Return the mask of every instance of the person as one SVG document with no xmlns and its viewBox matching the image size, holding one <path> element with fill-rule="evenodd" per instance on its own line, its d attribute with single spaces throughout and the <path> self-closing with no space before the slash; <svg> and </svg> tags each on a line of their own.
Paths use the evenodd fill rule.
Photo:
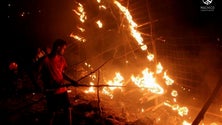
<svg viewBox="0 0 222 125">
<path fill-rule="evenodd" d="M 7 88 L 9 89 L 9 95 L 17 95 L 18 93 L 19 74 L 18 66 L 17 62 L 13 61 L 9 63 L 8 70 L 9 68 L 8 73 L 8 77 L 7 75 L 9 83 Z"/>
<path fill-rule="evenodd" d="M 39 61 L 39 59 L 43 57 L 45 55 L 45 51 L 40 48 L 37 48 L 37 50 L 36 54 L 33 59 L 33 61 L 34 63 Z"/>
<path fill-rule="evenodd" d="M 44 57 L 40 63 L 39 68 L 40 78 L 42 81 L 46 96 L 48 110 L 50 114 L 50 125 L 52 125 L 57 111 L 61 110 L 62 109 L 65 114 L 66 120 L 64 120 L 69 122 L 62 124 L 71 124 L 70 113 L 70 102 L 69 97 L 67 91 L 67 87 L 63 86 L 66 80 L 64 76 L 64 72 L 67 67 L 67 63 L 64 54 L 67 44 L 65 40 L 61 39 L 58 39 L 54 41 L 50 54 Z"/>
<path fill-rule="evenodd" d="M 45 47 L 43 50 L 46 56 L 47 55 L 51 53 L 51 48 L 49 47 Z"/>
<path fill-rule="evenodd" d="M 38 70 L 39 64 L 43 58 L 46 54 L 43 49 L 42 50 L 39 46 L 36 50 L 35 54 L 34 52 L 34 57 L 32 57 L 32 59 L 31 64 L 30 62 L 27 68 L 27 69 L 29 76 L 34 88 L 33 89 L 34 91 L 32 92 L 41 92 L 42 90 L 41 84 L 40 86 L 38 83 Z"/>
</svg>

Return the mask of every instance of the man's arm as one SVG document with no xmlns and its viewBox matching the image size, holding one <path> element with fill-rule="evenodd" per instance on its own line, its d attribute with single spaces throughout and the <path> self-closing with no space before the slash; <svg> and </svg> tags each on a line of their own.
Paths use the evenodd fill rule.
<svg viewBox="0 0 222 125">
<path fill-rule="evenodd" d="M 71 84 L 75 86 L 76 85 L 78 85 L 78 82 L 70 78 L 69 76 L 64 73 L 63 72 L 63 76 L 64 80 L 66 80 L 70 82 L 71 82 Z"/>
</svg>

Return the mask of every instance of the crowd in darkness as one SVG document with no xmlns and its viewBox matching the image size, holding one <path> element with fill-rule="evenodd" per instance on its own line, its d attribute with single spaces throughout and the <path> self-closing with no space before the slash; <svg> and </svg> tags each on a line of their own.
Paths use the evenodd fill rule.
<svg viewBox="0 0 222 125">
<path fill-rule="evenodd" d="M 0 100 L 2 101 L 10 99 L 14 100 L 15 98 L 20 99 L 16 97 L 26 97 L 27 93 L 31 93 L 33 95 L 37 95 L 34 93 L 39 93 L 44 94 L 44 99 L 46 99 L 47 109 L 47 120 L 44 122 L 50 125 L 54 125 L 58 111 L 62 111 L 64 113 L 65 119 L 63 123 L 71 125 L 72 119 L 70 113 L 72 112 L 71 108 L 71 104 L 69 99 L 68 90 L 65 85 L 66 80 L 71 80 L 71 79 L 64 74 L 64 72 L 68 65 L 64 56 L 65 51 L 67 46 L 67 42 L 62 39 L 57 39 L 53 42 L 53 46 L 49 48 L 36 48 L 34 54 L 30 58 L 26 58 L 26 61 L 23 57 L 22 62 L 8 55 L 6 55 L 10 57 L 5 62 L 5 70 L 1 70 L 1 75 L 5 77 L 1 77 L 4 82 L 3 86 L 1 88 L 1 95 L 5 95 Z M 11 117 L 6 117 L 8 122 Z M 6 111 L 6 114 L 10 114 L 11 112 Z M 72 82 L 76 84 L 78 83 L 72 80 Z M 0 110 L 4 110 L 5 109 L 0 109 Z"/>
<path fill-rule="evenodd" d="M 4 52 L 1 56 L 0 66 L 1 68 L 0 74 L 1 88 L 1 94 L 3 98 L 5 97 L 18 96 L 19 94 L 23 94 L 29 92 L 40 92 L 41 90 L 41 86 L 37 84 L 37 79 L 36 74 L 39 61 L 40 60 L 45 56 L 45 55 L 50 53 L 51 48 L 47 47 L 44 48 L 38 47 L 30 51 L 23 53 L 8 51 Z"/>
</svg>

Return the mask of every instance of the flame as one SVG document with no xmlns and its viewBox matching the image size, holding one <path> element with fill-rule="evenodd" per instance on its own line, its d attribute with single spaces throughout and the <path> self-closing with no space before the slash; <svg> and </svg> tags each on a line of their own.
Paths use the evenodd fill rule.
<svg viewBox="0 0 222 125">
<path fill-rule="evenodd" d="M 172 80 L 169 76 L 167 76 L 166 72 L 164 72 L 164 76 L 163 77 L 165 80 L 166 85 L 172 85 L 174 82 L 173 78 Z"/>
<path fill-rule="evenodd" d="M 106 9 L 106 6 L 102 5 L 101 6 L 100 4 L 99 9 Z"/>
<path fill-rule="evenodd" d="M 147 50 L 147 46 L 143 43 L 143 39 L 140 33 L 136 31 L 138 30 L 134 29 L 138 26 L 137 25 L 132 19 L 132 17 L 130 13 L 127 8 L 126 8 L 119 3 L 118 1 L 114 1 L 114 4 L 122 11 L 125 16 L 125 17 L 127 20 L 129 24 L 129 27 L 131 31 L 132 36 L 133 36 L 141 47 L 142 50 Z"/>
<path fill-rule="evenodd" d="M 211 125 L 219 125 L 217 123 L 213 122 L 211 123 L 209 124 Z"/>
<path fill-rule="evenodd" d="M 77 25 L 77 30 L 78 28 L 81 32 L 85 32 L 85 29 L 78 26 Z"/>
<path fill-rule="evenodd" d="M 173 100 L 174 102 L 178 102 L 177 101 L 176 97 L 178 96 L 178 92 L 175 90 L 174 89 L 171 93 L 171 96 L 174 97 Z"/>
<path fill-rule="evenodd" d="M 106 9 L 106 6 L 102 5 L 99 5 L 99 9 Z M 101 0 L 97 0 L 97 3 L 101 3 Z"/>
<path fill-rule="evenodd" d="M 144 112 L 144 109 L 142 107 L 141 112 Z"/>
<path fill-rule="evenodd" d="M 186 107 L 181 107 L 177 104 L 170 104 L 167 100 L 166 102 L 165 100 L 164 105 L 172 108 L 172 110 L 173 110 L 177 111 L 180 116 L 188 115 L 189 109 Z"/>
<path fill-rule="evenodd" d="M 171 93 L 171 94 L 173 97 L 177 97 L 178 95 L 177 91 L 175 90 L 174 89 Z"/>
<path fill-rule="evenodd" d="M 134 84 L 139 87 L 142 91 L 147 90 L 155 94 L 162 94 L 164 93 L 164 89 L 158 84 L 155 77 L 154 76 L 154 72 L 148 70 L 150 69 L 146 68 L 142 71 L 142 75 L 136 75 L 138 76 L 131 75 L 131 79 Z M 142 51 L 144 51 L 148 48 L 146 44 L 145 45 L 141 34 L 135 29 L 139 26 L 133 21 L 133 19 L 128 9 L 120 4 L 118 1 L 114 1 L 114 5 L 116 5 L 123 14 L 124 18 L 126 18 L 127 22 L 129 26 L 129 30 L 132 36 L 137 42 Z M 187 115 L 189 111 L 187 107 L 180 107 L 179 104 L 176 104 L 176 96 L 177 98 L 178 94 L 176 90 L 171 91 L 171 96 L 173 97 L 173 101 L 175 104 L 171 104 L 165 100 L 164 105 L 170 107 L 172 108 L 170 109 L 177 111 L 178 115 L 182 116 Z M 120 74 L 122 73 L 116 71 L 115 76 L 112 80 L 108 80 L 105 84 L 110 85 L 123 86 L 124 82 L 124 77 Z M 81 23 L 85 23 L 86 20 L 87 22 L 87 17 L 86 13 L 82 4 L 78 3 L 78 5 L 77 9 L 73 10 L 78 17 L 79 15 L 79 19 Z M 108 96 L 112 99 L 114 97 L 113 93 L 115 89 L 119 89 L 122 91 L 122 87 L 104 87 L 103 86 L 102 91 L 103 94 Z M 175 81 L 169 77 L 166 72 L 164 72 L 163 77 L 164 80 L 166 85 L 172 85 Z M 163 71 L 163 67 L 160 62 L 156 65 L 156 67 L 155 76 L 160 75 L 161 75 Z M 85 42 L 87 40 L 83 37 L 79 36 L 73 33 L 69 36 L 79 41 Z M 147 59 L 150 61 L 154 61 L 154 54 L 147 52 Z M 87 93 L 95 93 L 95 87 L 89 87 L 88 89 L 83 92 Z M 100 29 L 103 27 L 103 23 L 99 20 L 97 20 L 96 23 Z M 96 74 L 89 75 L 93 81 L 96 79 Z M 106 6 L 103 5 L 99 5 L 99 9 L 106 9 Z M 85 32 L 85 28 L 77 27 L 81 32 Z M 88 68 L 92 68 L 90 64 L 86 63 L 85 62 L 85 66 Z M 188 125 L 189 123 L 184 120 L 182 125 Z M 90 82 L 90 85 L 94 85 L 94 83 L 95 82 Z M 100 4 L 102 0 L 96 0 Z M 145 112 L 145 111 L 142 107 L 141 112 Z M 128 60 L 126 60 L 126 63 L 128 63 Z M 222 111 L 222 109 L 219 110 Z"/>
<path fill-rule="evenodd" d="M 149 61 L 153 61 L 154 59 L 154 54 L 150 53 L 148 53 L 147 58 Z"/>
<path fill-rule="evenodd" d="M 84 10 L 84 8 L 82 4 L 80 3 L 78 3 L 79 7 L 78 5 L 77 10 L 73 10 L 79 17 L 80 20 L 83 24 L 85 22 L 87 18 L 86 13 Z"/>
<path fill-rule="evenodd" d="M 86 62 L 84 63 L 86 67 L 87 66 L 89 69 L 91 66 L 92 65 Z"/>
<path fill-rule="evenodd" d="M 75 35 L 72 33 L 71 32 L 70 37 L 82 42 L 86 42 L 86 39 L 77 35 Z"/>
<path fill-rule="evenodd" d="M 115 74 L 115 78 L 114 76 L 113 80 L 109 80 L 107 83 L 108 85 L 115 86 L 123 86 L 124 81 L 123 83 L 123 81 L 124 79 L 122 75 L 118 72 L 116 72 Z M 111 97 L 112 99 L 113 97 L 113 91 L 118 88 L 119 89 L 122 91 L 122 87 L 104 87 L 102 91 L 102 93 Z"/>
<path fill-rule="evenodd" d="M 187 107 L 180 107 L 178 110 L 178 114 L 181 116 L 188 115 L 188 111 L 189 111 Z"/>
<path fill-rule="evenodd" d="M 185 120 L 184 120 L 182 124 L 183 125 L 191 125 L 191 123 L 190 123 Z"/>
<path fill-rule="evenodd" d="M 83 92 L 87 93 L 95 93 L 95 91 L 94 87 L 89 87 L 88 89 Z M 94 83 L 92 82 L 90 82 L 90 85 L 94 85 Z"/>
<path fill-rule="evenodd" d="M 142 88 L 146 88 L 153 93 L 158 94 L 163 94 L 164 92 L 163 88 L 158 84 L 156 82 L 155 78 L 153 76 L 154 73 L 153 72 L 149 72 L 148 68 L 147 68 L 142 71 L 143 77 L 138 77 L 140 76 L 135 77 L 134 75 L 131 76 L 131 80 L 139 87 Z"/>
<path fill-rule="evenodd" d="M 102 22 L 99 20 L 96 22 L 99 28 L 102 28 L 103 26 Z"/>
<path fill-rule="evenodd" d="M 156 73 L 159 74 L 162 72 L 163 68 L 160 62 L 159 62 L 156 67 L 157 68 Z"/>
</svg>

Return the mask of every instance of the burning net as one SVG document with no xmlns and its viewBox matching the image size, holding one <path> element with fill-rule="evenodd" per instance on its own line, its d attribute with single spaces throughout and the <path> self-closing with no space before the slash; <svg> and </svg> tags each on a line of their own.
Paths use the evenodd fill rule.
<svg viewBox="0 0 222 125">
<path fill-rule="evenodd" d="M 150 118 L 153 124 L 190 124 L 186 121 L 189 110 L 188 108 L 177 103 L 178 92 L 169 88 L 174 84 L 174 80 L 168 75 L 166 70 L 162 65 L 155 57 L 155 47 L 152 43 L 152 36 L 151 29 L 152 21 L 149 17 L 136 17 L 140 14 L 141 10 L 147 10 L 147 6 L 143 4 L 136 8 L 138 2 L 134 2 L 130 3 L 125 1 L 121 2 L 109 0 L 91 0 L 89 1 L 75 1 L 73 12 L 76 19 L 76 26 L 70 36 L 74 40 L 67 49 L 69 50 L 67 54 L 69 63 L 78 62 L 82 63 L 75 64 L 73 69 L 69 70 L 68 74 L 72 76 L 72 79 L 79 80 L 80 84 L 87 84 L 91 86 L 75 89 L 75 94 L 79 94 L 84 95 L 84 98 L 88 100 L 97 100 L 98 95 L 99 93 L 100 104 L 103 108 L 103 112 L 110 112 L 108 113 L 119 117 L 128 122 L 139 120 L 137 119 Z M 79 47 L 74 49 L 78 52 L 78 56 L 72 56 L 73 46 L 73 43 Z"/>
</svg>

